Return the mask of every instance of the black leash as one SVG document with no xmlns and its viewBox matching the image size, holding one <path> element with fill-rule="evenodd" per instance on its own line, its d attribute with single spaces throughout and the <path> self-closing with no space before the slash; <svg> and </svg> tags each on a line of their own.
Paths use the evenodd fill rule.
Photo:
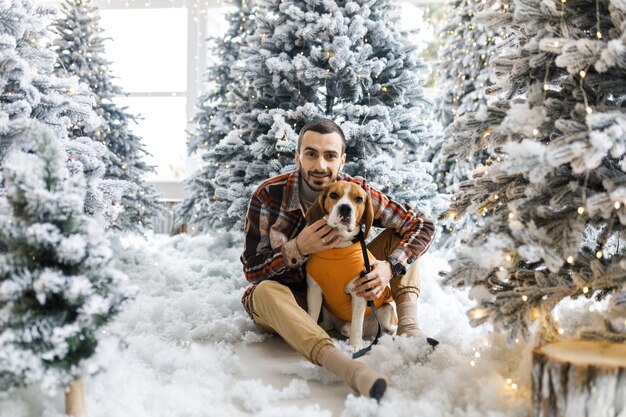
<svg viewBox="0 0 626 417">
<path fill-rule="evenodd" d="M 370 345 L 352 354 L 352 358 L 356 359 L 368 353 L 372 348 L 372 346 L 377 344 L 382 332 L 380 321 L 374 301 L 368 299 L 367 304 L 371 309 L 377 321 L 377 325 L 378 327 L 376 336 Z M 362 225 L 357 238 L 360 242 L 364 260 L 365 270 L 360 272 L 360 278 L 372 271 L 370 264 L 365 241 L 364 231 L 365 225 Z M 439 341 L 433 338 L 427 337 L 426 340 L 429 345 L 433 348 L 439 344 Z"/>
<path fill-rule="evenodd" d="M 359 358 L 371 350 L 373 345 L 377 344 L 382 332 L 380 321 L 374 301 L 368 299 L 367 304 L 371 308 L 374 315 L 377 321 L 378 329 L 375 338 L 370 345 L 352 354 L 353 359 Z M 361 225 L 357 239 L 359 240 L 363 254 L 365 269 L 365 271 L 361 271 L 360 278 L 371 272 L 371 266 L 370 264 L 365 241 L 364 230 L 365 225 Z"/>
</svg>

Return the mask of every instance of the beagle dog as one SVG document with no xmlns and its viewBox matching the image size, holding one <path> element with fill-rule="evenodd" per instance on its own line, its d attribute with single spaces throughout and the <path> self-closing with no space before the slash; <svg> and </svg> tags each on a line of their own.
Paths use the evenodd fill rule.
<svg viewBox="0 0 626 417">
<path fill-rule="evenodd" d="M 374 212 L 370 197 L 358 184 L 344 181 L 339 181 L 329 185 L 322 193 L 306 213 L 307 224 L 312 224 L 322 218 L 326 220 L 328 225 L 339 230 L 336 247 L 310 255 L 306 265 L 307 277 L 307 293 L 308 313 L 314 320 L 318 320 L 323 306 L 322 327 L 328 330 L 334 327 L 341 331 L 345 336 L 349 336 L 349 343 L 354 353 L 361 349 L 364 326 L 367 334 L 373 336 L 377 328 L 375 318 L 367 304 L 367 299 L 353 294 L 354 281 L 365 268 L 361 244 L 356 239 L 362 224 L 366 224 L 364 234 L 366 238 L 374 220 Z M 392 304 L 391 291 L 389 285 L 375 301 L 382 329 L 387 333 L 394 334 L 397 329 L 397 317 Z M 369 260 L 375 259 L 368 250 Z"/>
</svg>

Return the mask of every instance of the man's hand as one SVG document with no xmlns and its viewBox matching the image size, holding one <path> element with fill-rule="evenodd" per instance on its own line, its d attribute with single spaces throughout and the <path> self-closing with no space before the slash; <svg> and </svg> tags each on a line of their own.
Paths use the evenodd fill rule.
<svg viewBox="0 0 626 417">
<path fill-rule="evenodd" d="M 390 263 L 384 260 L 372 260 L 371 263 L 372 271 L 368 274 L 362 277 L 358 278 L 354 281 L 354 290 L 355 294 L 368 300 L 374 300 L 381 295 L 387 285 L 393 276 Z"/>
<path fill-rule="evenodd" d="M 334 248 L 334 244 L 336 240 L 338 231 L 327 224 L 325 219 L 320 219 L 311 225 L 304 228 L 296 238 L 296 244 L 299 251 L 304 256 L 316 253 L 327 249 Z"/>
</svg>

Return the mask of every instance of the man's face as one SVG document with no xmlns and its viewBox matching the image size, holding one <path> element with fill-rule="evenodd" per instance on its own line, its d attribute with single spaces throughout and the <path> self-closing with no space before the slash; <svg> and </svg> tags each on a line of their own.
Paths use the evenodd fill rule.
<svg viewBox="0 0 626 417">
<path fill-rule="evenodd" d="M 342 152 L 342 140 L 340 135 L 336 132 L 325 134 L 312 131 L 307 131 L 302 138 L 300 150 L 295 153 L 296 162 L 302 177 L 313 190 L 320 191 L 324 190 L 328 185 L 336 180 L 339 171 L 343 166 L 345 162 L 346 154 Z"/>
</svg>

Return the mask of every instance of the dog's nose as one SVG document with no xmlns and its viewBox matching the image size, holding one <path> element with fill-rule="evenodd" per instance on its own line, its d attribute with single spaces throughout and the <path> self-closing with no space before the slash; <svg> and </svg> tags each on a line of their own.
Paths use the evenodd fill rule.
<svg viewBox="0 0 626 417">
<path fill-rule="evenodd" d="M 351 208 L 349 205 L 345 204 L 342 204 L 338 206 L 338 214 L 342 217 L 346 217 L 350 215 L 351 213 Z"/>
</svg>

